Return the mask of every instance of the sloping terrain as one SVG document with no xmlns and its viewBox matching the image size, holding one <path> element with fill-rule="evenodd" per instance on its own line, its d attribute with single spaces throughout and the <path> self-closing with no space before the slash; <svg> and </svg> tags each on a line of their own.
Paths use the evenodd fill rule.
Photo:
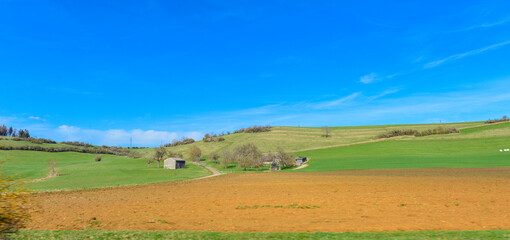
<svg viewBox="0 0 510 240">
<path fill-rule="evenodd" d="M 423 137 L 400 137 L 377 142 L 340 147 L 317 150 L 299 152 L 295 155 L 309 156 L 311 160 L 307 167 L 296 171 L 326 171 L 348 169 L 372 169 L 413 168 L 456 167 L 503 167 L 510 166 L 510 152 L 500 151 L 502 149 L 510 149 L 510 123 L 499 123 L 470 128 L 461 129 L 461 134 L 434 135 Z"/>
<path fill-rule="evenodd" d="M 148 168 L 145 159 L 111 155 L 103 155 L 101 162 L 94 162 L 95 154 L 68 152 L 55 153 L 34 151 L 0 151 L 0 162 L 4 162 L 2 165 L 2 172 L 9 175 L 16 174 L 28 181 L 34 181 L 29 184 L 30 189 L 47 191 L 52 190 L 65 190 L 132 185 L 173 181 L 190 179 L 209 175 L 210 171 L 189 163 L 185 169 L 175 170 L 167 170 L 153 166 Z M 56 163 L 56 170 L 57 176 L 47 178 L 42 181 L 36 180 L 47 177 L 50 171 L 50 167 L 47 161 L 52 161 Z"/>
<path fill-rule="evenodd" d="M 168 148 L 171 152 L 182 153 L 186 157 L 188 149 L 192 146 L 196 146 L 200 147 L 204 156 L 207 156 L 213 152 L 218 153 L 225 149 L 231 149 L 237 146 L 248 143 L 253 143 L 264 153 L 275 151 L 280 147 L 289 152 L 296 152 L 308 150 L 336 147 L 373 141 L 374 137 L 382 133 L 395 129 L 410 128 L 420 130 L 424 130 L 440 126 L 453 127 L 460 129 L 480 126 L 484 126 L 484 122 L 468 122 L 464 123 L 434 124 L 387 125 L 371 126 L 339 127 L 329 127 L 331 132 L 329 137 L 323 137 L 323 132 L 321 127 L 273 127 L 270 132 L 254 133 L 240 133 L 224 135 L 225 141 L 219 142 L 208 142 L 198 141 L 192 144 L 177 146 Z M 132 151 L 145 152 L 152 152 L 154 149 L 138 149 Z"/>
</svg>

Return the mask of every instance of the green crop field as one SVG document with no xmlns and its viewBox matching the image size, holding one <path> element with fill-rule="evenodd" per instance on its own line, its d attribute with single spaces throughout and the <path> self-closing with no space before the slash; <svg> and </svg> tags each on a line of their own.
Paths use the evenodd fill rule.
<svg viewBox="0 0 510 240">
<path fill-rule="evenodd" d="M 460 134 L 436 135 L 424 137 L 404 137 L 376 142 L 340 147 L 317 150 L 299 152 L 295 155 L 307 156 L 312 159 L 307 167 L 297 171 L 322 171 L 352 169 L 413 168 L 454 167 L 505 167 L 510 166 L 510 152 L 499 152 L 500 149 L 510 148 L 510 123 L 501 123 L 462 129 Z"/>
<path fill-rule="evenodd" d="M 47 176 L 49 172 L 48 161 L 55 160 L 57 164 L 57 172 L 59 176 L 43 180 L 30 183 L 29 185 L 31 189 L 44 191 L 80 189 L 154 183 L 184 180 L 209 175 L 210 171 L 189 163 L 186 169 L 174 170 L 167 170 L 153 166 L 148 168 L 144 158 L 139 159 L 112 155 L 103 155 L 101 162 L 94 162 L 95 154 L 91 154 L 71 152 L 65 152 L 55 153 L 32 151 L 15 151 L 0 151 L 0 162 L 6 161 L 2 164 L 2 171 L 6 174 L 17 174 L 29 181 L 42 178 Z"/>
<path fill-rule="evenodd" d="M 453 167 L 503 167 L 510 166 L 510 152 L 499 152 L 500 149 L 510 145 L 510 138 L 504 137 L 497 137 L 495 138 L 476 139 L 426 140 L 391 140 L 320 150 L 300 152 L 296 155 L 308 156 L 312 159 L 307 167 L 296 171 L 325 171 L 351 169 L 381 169 L 414 168 Z"/>
<path fill-rule="evenodd" d="M 352 239 L 391 239 L 400 240 L 421 239 L 425 240 L 430 239 L 439 240 L 454 239 L 458 240 L 481 239 L 510 239 L 510 230 L 471 231 L 427 231 L 405 232 L 373 232 L 353 233 L 349 232 L 343 233 L 278 233 L 250 232 L 195 232 L 173 231 L 119 231 L 97 230 L 61 230 L 57 231 L 43 230 L 38 231 L 30 230 L 24 230 L 13 236 L 13 239 L 92 239 L 106 239 L 110 240 L 117 239 L 311 239 L 343 239 L 347 240 Z"/>
</svg>

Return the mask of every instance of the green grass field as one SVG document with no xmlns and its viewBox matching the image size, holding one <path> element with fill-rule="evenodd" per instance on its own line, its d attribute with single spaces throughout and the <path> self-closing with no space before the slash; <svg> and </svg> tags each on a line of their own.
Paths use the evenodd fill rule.
<svg viewBox="0 0 510 240">
<path fill-rule="evenodd" d="M 295 155 L 309 156 L 312 160 L 308 167 L 297 171 L 320 171 L 354 169 L 413 168 L 458 167 L 505 167 L 510 166 L 510 152 L 499 152 L 500 149 L 510 148 L 510 122 L 463 128 L 460 134 L 434 135 L 423 137 L 413 137 L 407 136 L 376 142 L 340 147 L 317 150 L 299 152 Z"/>
<path fill-rule="evenodd" d="M 506 137 L 497 137 L 493 138 L 457 139 L 436 139 L 416 138 L 412 140 L 389 140 L 356 145 L 296 153 L 299 155 L 311 157 L 308 167 L 295 171 L 326 171 L 352 169 L 392 169 L 448 167 L 503 167 L 510 166 L 510 152 L 498 152 L 502 148 L 509 148 L 510 144 L 510 138 Z"/>
<path fill-rule="evenodd" d="M 113 155 L 103 155 L 102 162 L 94 162 L 95 154 L 68 152 L 55 153 L 32 151 L 0 151 L 0 161 L 7 161 L 2 166 L 2 170 L 6 175 L 18 174 L 28 181 L 42 178 L 47 176 L 49 172 L 48 164 L 48 160 L 52 159 L 57 162 L 57 172 L 59 176 L 36 182 L 29 183 L 30 189 L 43 191 L 81 189 L 142 184 L 185 180 L 208 175 L 211 173 L 207 170 L 192 164 L 187 164 L 187 169 L 173 170 L 167 170 L 153 166 L 148 169 L 145 160 Z"/>
<path fill-rule="evenodd" d="M 352 239 L 387 239 L 402 240 L 421 239 L 425 240 L 432 239 L 436 240 L 451 239 L 459 240 L 482 239 L 490 239 L 497 240 L 510 239 L 510 230 L 474 231 L 428 231 L 406 232 L 373 232 L 353 233 L 349 232 L 343 233 L 274 233 L 252 232 L 194 232 L 172 231 L 118 231 L 96 230 L 61 230 L 57 231 L 43 230 L 38 231 L 30 230 L 23 230 L 13 237 L 13 239 L 92 239 L 103 239 L 107 240 L 122 239 L 343 239 L 347 240 Z"/>
</svg>

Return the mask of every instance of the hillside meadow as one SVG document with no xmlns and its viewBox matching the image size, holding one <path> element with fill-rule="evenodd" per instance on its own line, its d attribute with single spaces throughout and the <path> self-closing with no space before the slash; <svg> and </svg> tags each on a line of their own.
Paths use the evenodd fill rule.
<svg viewBox="0 0 510 240">
<path fill-rule="evenodd" d="M 308 151 L 297 152 L 296 155 L 308 156 L 312 159 L 307 167 L 296 171 L 327 171 L 353 169 L 433 168 L 456 167 L 503 167 L 510 166 L 510 152 L 502 152 L 498 150 L 510 148 L 510 124 L 508 122 L 461 129 L 461 134 L 435 135 L 423 137 L 399 137 L 376 142 L 340 147 Z"/>
<path fill-rule="evenodd" d="M 186 157 L 191 146 L 198 146 L 202 151 L 203 156 L 207 156 L 212 153 L 220 153 L 226 149 L 232 149 L 237 146 L 248 143 L 253 143 L 264 153 L 275 152 L 279 147 L 289 152 L 298 152 L 308 150 L 336 147 L 369 142 L 373 141 L 374 137 L 390 130 L 406 128 L 410 128 L 418 130 L 424 130 L 440 126 L 453 127 L 460 129 L 482 126 L 486 125 L 482 122 L 466 122 L 462 123 L 436 124 L 417 124 L 395 125 L 362 126 L 344 127 L 329 127 L 331 132 L 329 137 L 323 137 L 323 132 L 321 127 L 272 127 L 270 132 L 252 133 L 240 133 L 224 135 L 225 141 L 219 142 L 208 142 L 198 141 L 192 144 L 176 146 L 166 148 L 170 151 L 177 153 L 181 153 Z M 136 151 L 142 153 L 151 153 L 154 149 L 135 149 L 131 151 Z"/>
<path fill-rule="evenodd" d="M 2 165 L 2 172 L 9 175 L 16 174 L 28 181 L 31 189 L 40 191 L 67 190 L 108 187 L 165 182 L 184 180 L 205 176 L 211 173 L 207 170 L 192 164 L 187 164 L 187 168 L 176 171 L 174 170 L 166 170 L 162 168 L 157 168 L 153 165 L 148 168 L 145 159 L 103 154 L 101 162 L 94 162 L 95 154 L 68 152 L 53 153 L 33 151 L 16 151 L 0 151 L 0 162 L 4 162 Z M 48 160 L 55 160 L 58 176 L 46 179 L 42 181 L 36 181 L 49 175 L 49 170 Z"/>
</svg>

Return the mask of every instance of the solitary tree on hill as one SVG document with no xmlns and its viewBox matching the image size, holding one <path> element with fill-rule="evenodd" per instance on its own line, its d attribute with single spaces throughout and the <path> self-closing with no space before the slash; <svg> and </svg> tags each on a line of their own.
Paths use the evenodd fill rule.
<svg viewBox="0 0 510 240">
<path fill-rule="evenodd" d="M 167 154 L 167 149 L 165 147 L 161 146 L 155 149 L 154 158 L 158 163 L 158 168 L 160 167 L 160 163 Z"/>
<path fill-rule="evenodd" d="M 325 127 L 322 127 L 323 136 L 327 138 L 328 137 L 330 136 L 330 130 L 328 126 L 323 126 Z"/>
</svg>

